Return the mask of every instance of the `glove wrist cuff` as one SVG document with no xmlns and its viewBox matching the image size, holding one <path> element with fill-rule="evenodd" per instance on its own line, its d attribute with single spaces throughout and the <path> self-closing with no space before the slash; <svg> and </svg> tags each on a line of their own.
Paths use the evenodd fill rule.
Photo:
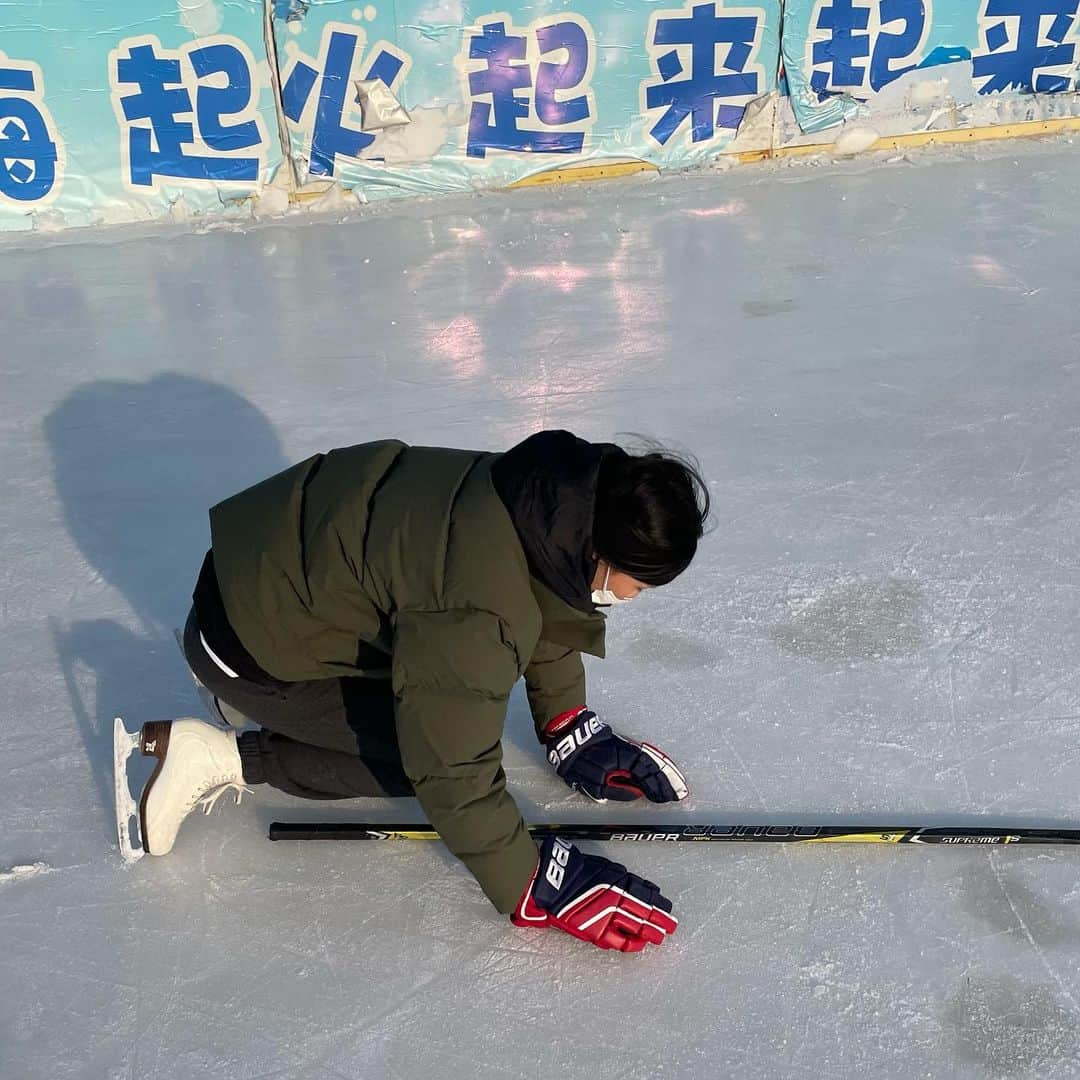
<svg viewBox="0 0 1080 1080">
<path fill-rule="evenodd" d="M 560 714 L 549 721 L 543 729 L 544 738 L 550 738 L 573 723 L 587 708 L 585 705 L 580 705 Z"/>
<path fill-rule="evenodd" d="M 511 920 L 514 925 L 521 927 L 531 926 L 540 927 L 548 925 L 549 921 L 548 913 L 537 905 L 533 897 L 533 890 L 540 863 L 539 858 L 537 864 L 525 889 L 511 913 Z"/>
<path fill-rule="evenodd" d="M 570 726 L 585 710 L 586 705 L 575 705 L 564 713 L 560 713 L 545 724 L 543 731 L 545 739 L 549 739 L 555 734 Z"/>
</svg>

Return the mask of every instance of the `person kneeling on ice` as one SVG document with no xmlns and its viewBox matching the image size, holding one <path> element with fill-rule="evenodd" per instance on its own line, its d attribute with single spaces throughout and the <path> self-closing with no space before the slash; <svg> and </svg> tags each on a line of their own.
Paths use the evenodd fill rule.
<svg viewBox="0 0 1080 1080">
<path fill-rule="evenodd" d="M 159 759 L 139 806 L 143 846 L 153 856 L 170 852 L 182 820 L 200 801 L 212 803 L 224 790 L 264 783 L 305 799 L 415 796 L 449 849 L 465 863 L 496 908 L 522 927 L 556 927 L 603 948 L 637 951 L 676 930 L 671 904 L 655 885 L 616 863 L 549 838 L 538 851 L 506 786 L 500 742 L 510 688 L 523 676 L 537 733 L 557 774 L 572 788 L 597 801 L 645 798 L 662 804 L 687 797 L 680 769 L 656 747 L 621 736 L 587 708 L 582 653 L 603 656 L 606 617 L 602 610 L 672 581 L 692 562 L 709 511 L 708 492 L 697 470 L 664 450 L 633 455 L 610 443 L 592 444 L 564 431 L 545 431 L 500 454 L 410 446 L 388 439 L 316 455 L 215 506 L 210 512 L 212 544 L 199 575 L 183 641 L 188 662 L 232 727 L 258 726 L 241 734 L 192 719 L 144 725 L 141 748 Z"/>
</svg>

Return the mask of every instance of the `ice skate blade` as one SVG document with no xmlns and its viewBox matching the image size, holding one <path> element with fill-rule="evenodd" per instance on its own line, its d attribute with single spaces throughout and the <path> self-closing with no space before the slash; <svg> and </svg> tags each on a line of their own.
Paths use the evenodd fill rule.
<svg viewBox="0 0 1080 1080">
<path fill-rule="evenodd" d="M 141 839 L 138 845 L 132 841 L 131 822 L 138 819 L 138 808 L 131 794 L 127 771 L 129 757 L 140 748 L 140 733 L 133 734 L 127 731 L 122 719 L 117 716 L 114 720 L 114 786 L 116 819 L 119 847 L 122 858 L 126 864 L 134 863 L 144 855 Z"/>
</svg>

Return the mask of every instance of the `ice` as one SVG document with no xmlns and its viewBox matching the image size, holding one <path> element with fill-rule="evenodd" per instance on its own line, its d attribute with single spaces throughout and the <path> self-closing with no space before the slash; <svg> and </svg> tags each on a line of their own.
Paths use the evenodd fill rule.
<svg viewBox="0 0 1080 1080">
<path fill-rule="evenodd" d="M 27 880 L 49 872 L 50 868 L 45 862 L 37 862 L 32 864 L 22 864 L 14 866 L 6 870 L 0 870 L 0 887 L 5 885 Z"/>
<path fill-rule="evenodd" d="M 198 710 L 196 691 L 173 643 L 207 542 L 209 504 L 319 449 L 388 436 L 439 445 L 504 448 L 539 428 L 564 426 L 595 440 L 638 431 L 695 451 L 712 488 L 716 526 L 686 576 L 611 615 L 608 659 L 589 663 L 590 703 L 619 729 L 654 740 L 687 772 L 691 801 L 677 808 L 596 807 L 566 790 L 537 751 L 521 692 L 513 697 L 505 742 L 509 780 L 529 820 L 1078 824 L 1080 820 L 1080 360 L 1075 258 L 1080 158 L 1057 141 L 969 153 L 914 153 L 899 167 L 875 157 L 491 194 L 192 232 L 192 224 L 5 239 L 0 251 L 3 411 L 0 415 L 0 694 L 3 819 L 0 867 L 49 866 L 0 889 L 0 1077 L 326 1079 L 643 1077 L 829 1080 L 1065 1080 L 1080 1074 L 1080 856 L 1074 850 L 632 845 L 605 850 L 665 887 L 681 923 L 668 944 L 636 958 L 601 953 L 554 932 L 515 931 L 437 844 L 269 843 L 270 820 L 408 817 L 411 803 L 302 804 L 261 787 L 245 804 L 191 817 L 170 856 L 122 866 L 112 817 L 111 718 L 123 714 L 130 727 Z"/>
</svg>

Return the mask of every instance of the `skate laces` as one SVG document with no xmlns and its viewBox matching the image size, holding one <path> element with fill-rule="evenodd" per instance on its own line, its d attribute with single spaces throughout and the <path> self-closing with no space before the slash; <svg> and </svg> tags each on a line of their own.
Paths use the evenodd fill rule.
<svg viewBox="0 0 1080 1080">
<path fill-rule="evenodd" d="M 220 784 L 206 794 L 196 800 L 194 805 L 204 807 L 204 814 L 210 814 L 220 797 L 228 791 L 235 792 L 235 805 L 240 805 L 244 793 L 252 794 L 251 788 L 241 782 L 230 781 Z"/>
</svg>

